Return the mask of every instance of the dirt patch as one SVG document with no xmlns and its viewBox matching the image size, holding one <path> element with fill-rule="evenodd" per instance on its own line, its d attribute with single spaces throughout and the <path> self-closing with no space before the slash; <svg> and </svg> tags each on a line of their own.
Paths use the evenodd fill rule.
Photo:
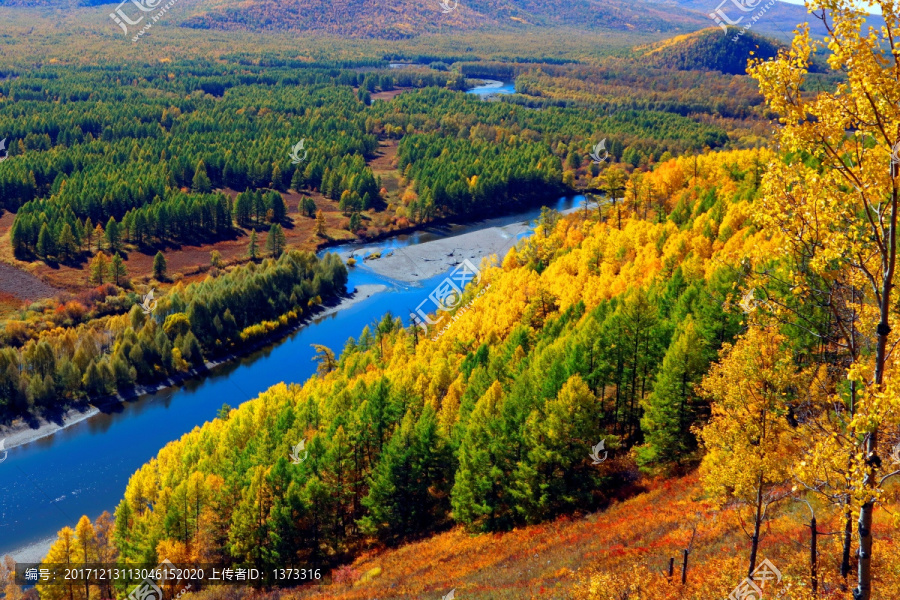
<svg viewBox="0 0 900 600">
<path fill-rule="evenodd" d="M 22 302 L 54 296 L 62 290 L 77 293 L 92 287 L 88 279 L 90 255 L 82 254 L 81 263 L 72 265 L 56 264 L 50 265 L 38 260 L 27 262 L 16 260 L 8 238 L 16 214 L 5 213 L 0 216 L 0 263 L 5 263 L 10 274 L 0 271 L 0 315 L 19 308 Z M 230 238 L 211 244 L 202 241 L 171 244 L 158 248 L 137 248 L 130 245 L 122 252 L 129 278 L 136 283 L 151 282 L 154 258 L 158 250 L 162 250 L 166 258 L 169 279 L 181 277 L 187 282 L 205 277 L 213 251 L 218 251 L 226 265 L 246 262 L 252 228 L 240 229 Z M 287 210 L 287 220 L 282 224 L 289 248 L 314 251 L 323 244 L 356 240 L 357 236 L 347 230 L 350 218 L 340 212 L 338 203 L 315 191 L 292 191 L 282 194 Z M 387 192 L 385 202 L 389 204 L 398 200 L 400 176 L 394 165 L 398 144 L 397 140 L 381 140 L 376 156 L 369 162 L 375 176 L 380 177 Z M 370 236 L 378 236 L 402 227 L 407 227 L 409 223 L 398 223 L 392 212 L 370 210 L 363 213 L 364 224 Z M 301 200 L 309 196 L 325 216 L 328 239 L 323 239 L 315 234 L 316 221 L 298 210 Z M 268 224 L 256 228 L 260 256 L 266 256 L 265 247 L 269 229 Z M 222 192 L 235 199 L 239 192 L 226 188 Z"/>
<path fill-rule="evenodd" d="M 10 265 L 0 262 L 0 297 L 9 296 L 22 301 L 31 302 L 42 299 L 52 297 L 59 293 L 57 289 L 32 274 Z"/>
<path fill-rule="evenodd" d="M 400 174 L 396 167 L 396 159 L 398 151 L 398 140 L 391 139 L 387 140 L 381 140 L 377 154 L 369 163 L 369 165 L 374 175 L 381 178 L 382 186 L 387 192 L 386 196 L 384 200 L 389 203 L 397 203 L 401 192 L 400 183 Z"/>
<path fill-rule="evenodd" d="M 379 100 L 389 101 L 403 93 L 411 90 L 413 88 L 400 88 L 392 90 L 378 92 L 371 94 L 372 101 Z"/>
</svg>

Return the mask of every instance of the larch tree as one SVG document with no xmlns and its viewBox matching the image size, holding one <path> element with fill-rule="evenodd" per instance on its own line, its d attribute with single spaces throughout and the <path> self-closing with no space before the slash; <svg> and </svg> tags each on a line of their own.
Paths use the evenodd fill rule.
<svg viewBox="0 0 900 600">
<path fill-rule="evenodd" d="M 286 238 L 283 230 L 280 224 L 274 223 L 271 227 L 266 240 L 266 249 L 270 252 L 273 257 L 278 257 L 284 252 L 286 245 Z"/>
<path fill-rule="evenodd" d="M 212 190 L 212 185 L 207 173 L 204 161 L 201 159 L 198 163 L 192 180 L 192 184 L 191 188 L 193 192 L 200 193 L 210 193 Z"/>
<path fill-rule="evenodd" d="M 98 557 L 96 534 L 93 525 L 88 517 L 83 515 L 76 526 L 75 533 L 75 559 L 79 564 L 98 563 Z M 90 599 L 90 584 L 87 578 L 84 582 L 84 596 L 85 600 Z"/>
<path fill-rule="evenodd" d="M 121 286 L 125 284 L 127 280 L 127 270 L 124 261 L 117 252 L 113 257 L 109 264 L 109 279 L 117 286 Z"/>
<path fill-rule="evenodd" d="M 315 232 L 317 236 L 322 237 L 327 237 L 327 227 L 326 222 L 323 211 L 320 208 L 316 213 L 316 217 Z"/>
<path fill-rule="evenodd" d="M 71 226 L 67 223 L 62 227 L 57 244 L 57 248 L 61 259 L 64 261 L 68 260 L 74 256 L 78 249 L 78 245 Z"/>
<path fill-rule="evenodd" d="M 897 253 L 897 222 L 900 215 L 900 83 L 900 1 L 879 0 L 869 3 L 883 14 L 885 26 L 863 30 L 865 15 L 853 0 L 807 0 L 808 10 L 827 12 L 828 37 L 820 41 L 812 40 L 807 26 L 800 29 L 791 46 L 772 61 L 758 62 L 750 68 L 770 109 L 779 115 L 780 125 L 777 142 L 787 157 L 770 165 L 757 207 L 761 223 L 780 235 L 782 252 L 797 265 L 790 270 L 792 292 L 802 300 L 811 298 L 817 290 L 838 283 L 851 291 L 849 302 L 859 318 L 842 323 L 841 344 L 858 350 L 845 374 L 855 387 L 850 399 L 840 402 L 848 413 L 848 430 L 860 445 L 849 461 L 859 544 L 855 600 L 872 599 L 873 513 L 887 477 L 880 443 L 884 430 L 900 422 L 900 394 L 890 351 L 898 341 L 895 284 Z M 844 77 L 834 90 L 811 96 L 801 92 L 814 51 L 828 48 L 828 65 Z M 822 280 L 825 286 L 811 286 L 804 279 L 810 272 Z"/>
<path fill-rule="evenodd" d="M 107 261 L 105 255 L 102 251 L 98 251 L 90 263 L 90 282 L 95 285 L 103 285 L 107 269 Z"/>
<path fill-rule="evenodd" d="M 160 281 L 165 280 L 167 273 L 167 262 L 163 254 L 160 250 L 154 257 L 153 268 L 154 278 Z"/>
<path fill-rule="evenodd" d="M 75 532 L 68 526 L 58 532 L 57 539 L 52 545 L 43 562 L 48 564 L 61 565 L 77 564 L 77 553 Z M 74 600 L 76 596 L 75 585 L 70 583 L 65 585 L 51 584 L 37 584 L 37 590 L 42 600 Z"/>
<path fill-rule="evenodd" d="M 641 428 L 645 436 L 646 443 L 638 449 L 638 461 L 643 465 L 680 461 L 696 448 L 696 439 L 691 431 L 696 422 L 698 406 L 698 394 L 695 388 L 702 378 L 708 363 L 704 355 L 705 342 L 695 326 L 693 320 L 689 319 L 685 323 L 666 352 L 651 393 L 642 403 L 644 411 L 641 421 Z"/>
<path fill-rule="evenodd" d="M 121 241 L 121 235 L 120 228 L 114 217 L 110 217 L 107 223 L 104 234 L 107 244 L 111 251 L 115 251 L 119 249 Z"/>
<path fill-rule="evenodd" d="M 255 230 L 252 230 L 250 236 L 249 243 L 247 252 L 247 256 L 252 260 L 257 260 L 259 253 L 259 247 L 257 239 L 257 235 Z"/>
</svg>

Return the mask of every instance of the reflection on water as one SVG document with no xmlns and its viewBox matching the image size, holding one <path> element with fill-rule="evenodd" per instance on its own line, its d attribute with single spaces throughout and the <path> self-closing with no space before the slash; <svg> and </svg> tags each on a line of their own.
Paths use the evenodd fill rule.
<svg viewBox="0 0 900 600">
<path fill-rule="evenodd" d="M 361 265 L 351 269 L 348 290 L 368 283 L 388 286 L 384 292 L 315 321 L 277 342 L 232 362 L 215 367 L 207 376 L 184 382 L 180 387 L 167 389 L 115 407 L 47 437 L 9 451 L 8 459 L 0 465 L 0 555 L 53 535 L 66 524 L 73 527 L 83 513 L 95 518 L 104 510 L 114 511 L 131 474 L 156 454 L 161 447 L 214 417 L 224 402 L 235 407 L 281 381 L 302 382 L 315 373 L 312 344 L 324 344 L 339 352 L 348 338 L 357 336 L 364 326 L 378 321 L 385 312 L 398 312 L 398 307 L 417 306 L 446 275 L 441 275 L 416 285 L 399 283 L 380 276 Z M 533 220 L 541 213 L 537 208 L 505 217 L 461 225 L 442 226 L 367 245 L 345 245 L 329 251 L 366 253 L 404 247 L 489 227 Z M 560 199 L 550 204 L 559 211 L 581 205 L 583 197 Z"/>
</svg>

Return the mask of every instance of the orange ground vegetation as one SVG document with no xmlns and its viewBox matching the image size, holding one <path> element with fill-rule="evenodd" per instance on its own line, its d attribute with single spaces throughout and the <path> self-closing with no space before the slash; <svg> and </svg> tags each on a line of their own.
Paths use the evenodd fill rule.
<svg viewBox="0 0 900 600">
<path fill-rule="evenodd" d="M 282 594 L 282 600 L 366 600 L 378 598 L 437 600 L 455 588 L 458 600 L 554 599 L 589 600 L 709 600 L 726 598 L 746 575 L 750 542 L 741 532 L 734 511 L 717 509 L 705 499 L 696 473 L 682 478 L 646 482 L 647 491 L 613 505 L 606 511 L 581 517 L 565 517 L 549 523 L 517 529 L 503 534 L 472 535 L 460 528 L 392 550 L 373 551 L 339 570 L 339 582 L 316 590 L 299 588 Z M 809 529 L 802 524 L 808 512 L 804 505 L 786 505 L 780 517 L 774 520 L 761 542 L 760 559 L 767 558 L 784 574 L 782 584 L 770 589 L 764 597 L 805 600 L 809 597 Z M 819 599 L 832 600 L 848 597 L 838 573 L 840 546 L 838 536 L 820 537 Z M 900 541 L 882 538 L 878 543 L 881 600 L 895 600 L 892 590 L 900 590 Z M 679 583 L 682 550 L 689 547 L 693 536 L 686 586 Z M 821 532 L 838 531 L 838 521 L 818 523 Z M 676 558 L 674 580 L 667 579 L 669 557 Z M 889 518 L 885 511 L 880 511 L 879 518 Z"/>
</svg>

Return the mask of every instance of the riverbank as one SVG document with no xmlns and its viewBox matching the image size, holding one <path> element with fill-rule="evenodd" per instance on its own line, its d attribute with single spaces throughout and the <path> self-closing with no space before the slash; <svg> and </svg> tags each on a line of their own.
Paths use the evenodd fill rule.
<svg viewBox="0 0 900 600">
<path fill-rule="evenodd" d="M 356 251 L 339 252 L 339 256 L 344 260 L 353 257 L 377 274 L 391 279 L 408 283 L 413 283 L 429 279 L 449 271 L 467 259 L 477 267 L 483 258 L 494 256 L 501 260 L 518 241 L 530 228 L 526 222 L 494 227 L 450 237 L 430 241 L 403 248 L 390 249 L 378 258 L 367 258 L 356 255 Z"/>
<path fill-rule="evenodd" d="M 293 326 L 273 333 L 272 335 L 248 345 L 237 352 L 206 362 L 203 366 L 172 377 L 157 384 L 145 386 L 138 386 L 128 394 L 112 396 L 71 409 L 51 419 L 37 418 L 30 422 L 23 419 L 17 419 L 9 426 L 0 426 L 0 440 L 5 440 L 5 449 L 9 450 L 49 436 L 99 414 L 104 409 L 179 385 L 190 379 L 203 376 L 205 372 L 255 351 L 289 335 L 314 320 L 323 318 L 362 302 L 388 288 L 384 285 L 369 284 L 357 286 L 354 292 L 333 303 L 323 306 L 322 309 Z"/>
</svg>

